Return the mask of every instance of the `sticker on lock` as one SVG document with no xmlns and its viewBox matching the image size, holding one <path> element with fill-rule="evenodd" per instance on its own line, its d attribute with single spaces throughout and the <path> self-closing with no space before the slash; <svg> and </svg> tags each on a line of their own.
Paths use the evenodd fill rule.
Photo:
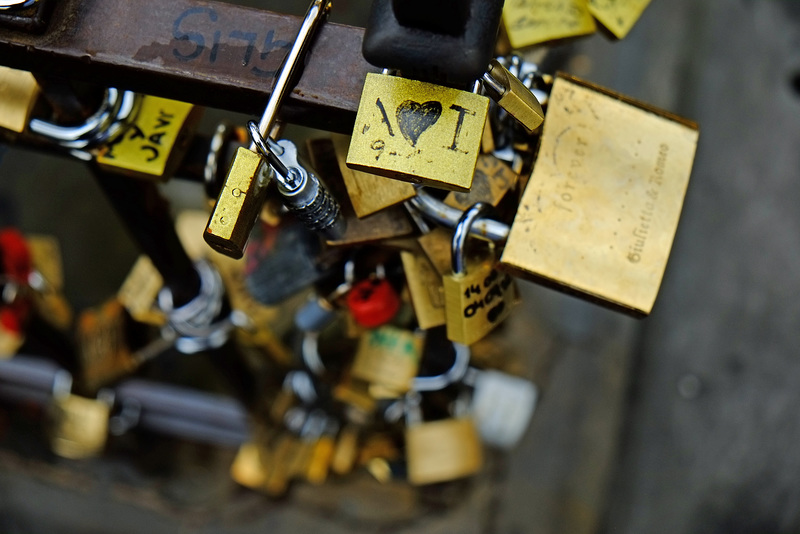
<svg viewBox="0 0 800 534">
<path fill-rule="evenodd" d="M 393 76 L 369 73 L 366 78 L 347 159 L 347 165 L 354 169 L 395 179 L 456 191 L 467 191 L 471 185 L 489 105 L 489 98 L 480 95 Z"/>
<path fill-rule="evenodd" d="M 142 178 L 159 179 L 168 179 L 177 166 L 188 147 L 191 134 L 203 110 L 187 103 L 155 97 L 149 95 L 144 97 L 136 120 L 125 133 L 103 148 L 97 158 L 98 163 L 103 169 Z"/>
</svg>

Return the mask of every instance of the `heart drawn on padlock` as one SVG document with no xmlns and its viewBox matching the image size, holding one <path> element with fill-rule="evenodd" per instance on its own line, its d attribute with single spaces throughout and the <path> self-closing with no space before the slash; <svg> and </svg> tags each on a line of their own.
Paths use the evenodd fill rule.
<svg viewBox="0 0 800 534">
<path fill-rule="evenodd" d="M 440 117 L 442 112 L 442 106 L 440 102 L 436 101 L 428 101 L 422 104 L 411 100 L 405 100 L 397 107 L 396 114 L 399 128 L 404 137 L 412 146 L 416 146 L 417 141 L 423 132 L 436 123 Z"/>
</svg>

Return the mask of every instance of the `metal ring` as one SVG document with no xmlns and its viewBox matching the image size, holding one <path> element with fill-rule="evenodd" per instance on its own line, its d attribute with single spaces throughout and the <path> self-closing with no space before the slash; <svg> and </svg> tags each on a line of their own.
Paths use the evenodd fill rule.
<svg viewBox="0 0 800 534">
<path fill-rule="evenodd" d="M 235 130 L 232 124 L 226 121 L 221 121 L 217 126 L 211 140 L 203 174 L 204 178 L 204 186 L 206 194 L 209 198 L 218 198 L 222 185 L 218 179 L 220 161 L 223 155 L 222 152 L 229 138 Z"/>
<path fill-rule="evenodd" d="M 411 389 L 415 391 L 437 391 L 443 389 L 451 384 L 461 381 L 467 373 L 471 356 L 471 352 L 469 347 L 460 343 L 452 342 L 452 345 L 455 351 L 455 357 L 453 365 L 445 372 L 439 375 L 416 377 L 413 380 Z"/>
<path fill-rule="evenodd" d="M 418 186 L 416 196 L 406 201 L 411 206 L 433 221 L 449 228 L 455 228 L 463 212 L 444 203 L 431 195 L 422 187 Z M 475 222 L 470 230 L 471 236 L 481 239 L 497 242 L 506 242 L 510 229 L 507 224 L 487 218 L 483 218 Z"/>
<path fill-rule="evenodd" d="M 473 205 L 467 210 L 463 214 L 456 225 L 452 240 L 452 252 L 451 263 L 452 269 L 455 274 L 466 274 L 466 258 L 465 251 L 466 243 L 470 230 L 477 219 L 485 216 L 492 208 L 490 204 L 482 202 L 478 202 Z"/>
</svg>

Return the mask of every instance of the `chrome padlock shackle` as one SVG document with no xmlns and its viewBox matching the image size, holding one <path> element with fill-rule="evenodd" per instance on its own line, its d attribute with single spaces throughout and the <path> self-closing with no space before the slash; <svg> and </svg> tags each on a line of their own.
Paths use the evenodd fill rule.
<svg viewBox="0 0 800 534">
<path fill-rule="evenodd" d="M 457 222 L 451 242 L 451 265 L 453 273 L 458 274 L 466 274 L 466 243 L 471 229 L 478 219 L 484 218 L 491 212 L 492 208 L 490 204 L 483 202 L 477 202 L 464 212 Z"/>
<path fill-rule="evenodd" d="M 443 226 L 450 228 L 455 228 L 464 212 L 448 205 L 432 196 L 421 186 L 416 187 L 416 196 L 406 201 L 406 205 L 418 211 L 431 220 Z M 488 218 L 480 218 L 470 227 L 469 232 L 473 237 L 498 243 L 504 243 L 508 238 L 510 228 L 507 224 Z"/>
<path fill-rule="evenodd" d="M 452 384 L 462 381 L 468 372 L 471 353 L 469 346 L 455 342 L 451 342 L 455 352 L 455 358 L 452 366 L 442 374 L 433 376 L 418 376 L 413 379 L 412 383 L 411 390 L 418 392 L 424 392 L 437 391 L 445 388 Z"/>
</svg>

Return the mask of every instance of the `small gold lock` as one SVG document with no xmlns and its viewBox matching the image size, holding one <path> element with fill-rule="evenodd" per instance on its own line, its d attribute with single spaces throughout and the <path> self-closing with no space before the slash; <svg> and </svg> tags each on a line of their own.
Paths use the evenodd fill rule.
<svg viewBox="0 0 800 534">
<path fill-rule="evenodd" d="M 215 250 L 225 255 L 238 259 L 242 257 L 251 231 L 260 213 L 272 171 L 270 166 L 261 156 L 241 146 L 237 151 L 226 180 L 203 235 L 206 242 Z"/>
<path fill-rule="evenodd" d="M 202 115 L 202 109 L 191 104 L 148 95 L 144 95 L 139 111 L 133 124 L 121 135 L 112 142 L 101 149 L 97 157 L 97 163 L 103 169 L 139 178 L 166 180 L 172 176 L 189 147 L 194 130 Z"/>
<path fill-rule="evenodd" d="M 113 299 L 98 308 L 86 310 L 79 317 L 77 328 L 78 353 L 82 371 L 83 384 L 90 390 L 95 390 L 111 382 L 132 371 L 138 366 L 127 343 L 124 310 L 119 301 Z"/>
<path fill-rule="evenodd" d="M 166 324 L 166 315 L 156 307 L 157 296 L 163 285 L 163 278 L 153 264 L 149 257 L 142 254 L 137 260 L 117 293 L 117 298 L 133 319 L 139 322 L 160 326 Z"/>
<path fill-rule="evenodd" d="M 446 321 L 444 291 L 442 278 L 425 255 L 402 251 L 401 259 L 406 277 L 409 291 L 419 327 L 424 330 L 443 325 Z"/>
<path fill-rule="evenodd" d="M 596 30 L 596 25 L 585 0 L 508 0 L 505 4 L 503 10 L 503 21 L 512 48 L 519 49 L 548 41 L 590 34 Z"/>
<path fill-rule="evenodd" d="M 453 272 L 443 278 L 446 311 L 447 337 L 452 341 L 468 346 L 481 339 L 507 318 L 518 299 L 518 292 L 513 279 L 507 274 L 499 272 L 491 261 L 484 260 L 467 266 L 465 247 L 469 229 L 474 221 L 489 209 L 488 204 L 478 203 L 464 213 L 456 228 L 452 243 Z"/>
<path fill-rule="evenodd" d="M 497 103 L 501 107 L 512 116 L 530 133 L 534 132 L 544 122 L 544 112 L 539 102 L 533 94 L 522 82 L 500 63 L 496 59 L 492 59 L 488 69 L 483 78 L 484 86 L 489 94 Z"/>
<path fill-rule="evenodd" d="M 41 90 L 33 75 L 29 72 L 9 68 L 4 66 L 0 66 L 0 108 L 0 129 L 6 129 L 20 134 L 25 131 Z"/>
<path fill-rule="evenodd" d="M 468 417 L 462 417 L 429 422 L 418 422 L 408 425 L 405 434 L 407 468 L 409 482 L 414 485 L 423 485 L 449 481 L 476 474 L 483 466 L 483 452 L 478 432 L 472 419 Z"/>
<path fill-rule="evenodd" d="M 641 16 L 643 12 L 650 2 L 650 0 L 589 0 L 588 6 L 590 11 L 598 21 L 618 38 L 621 39 L 626 36 Z"/>
<path fill-rule="evenodd" d="M 346 164 L 354 169 L 395 179 L 464 192 L 470 188 L 489 106 L 489 99 L 481 95 L 388 75 L 367 73 Z"/>
<path fill-rule="evenodd" d="M 341 430 L 337 439 L 333 456 L 331 462 L 331 471 L 338 475 L 343 475 L 349 473 L 353 470 L 358 454 L 358 449 L 359 431 L 357 426 L 349 424 Z"/>
<path fill-rule="evenodd" d="M 243 486 L 256 490 L 260 489 L 265 485 L 267 477 L 266 470 L 264 466 L 264 462 L 266 450 L 254 442 L 246 442 L 241 445 L 238 451 L 230 470 L 231 478 L 237 483 Z"/>
<path fill-rule="evenodd" d="M 336 444 L 336 442 L 331 435 L 321 435 L 313 445 L 308 465 L 305 473 L 305 477 L 308 482 L 314 485 L 320 485 L 325 483 L 333 460 Z"/>
<path fill-rule="evenodd" d="M 350 138 L 343 135 L 333 134 L 332 140 L 339 166 L 348 195 L 357 217 L 362 218 L 397 204 L 415 196 L 415 188 L 410 184 L 351 169 L 346 164 L 347 153 L 350 145 Z"/>
<path fill-rule="evenodd" d="M 62 371 L 56 378 L 53 397 L 48 410 L 49 434 L 51 448 L 56 455 L 71 459 L 81 459 L 101 454 L 107 440 L 111 403 L 102 392 L 99 398 L 91 399 L 69 393 L 72 381 L 68 373 Z"/>
<path fill-rule="evenodd" d="M 354 362 L 351 371 L 352 376 L 364 380 L 380 387 L 385 391 L 394 392 L 397 397 L 410 388 L 412 379 L 417 375 L 422 349 L 423 339 L 412 332 L 389 326 L 383 326 L 365 332 L 360 339 Z"/>
<path fill-rule="evenodd" d="M 484 202 L 496 207 L 504 197 L 507 192 L 515 187 L 519 176 L 506 164 L 491 154 L 482 154 L 478 160 L 473 181 L 472 187 L 468 193 L 454 192 L 449 193 L 443 202 L 448 205 L 459 209 L 463 211 L 468 209 L 477 202 Z M 447 261 L 449 265 L 449 248 Z"/>
<path fill-rule="evenodd" d="M 560 74 L 554 82 L 538 158 L 523 196 L 501 259 L 502 267 L 516 274 L 639 316 L 649 314 L 655 302 L 677 226 L 692 166 L 698 138 L 697 124 L 572 77 Z"/>
</svg>

